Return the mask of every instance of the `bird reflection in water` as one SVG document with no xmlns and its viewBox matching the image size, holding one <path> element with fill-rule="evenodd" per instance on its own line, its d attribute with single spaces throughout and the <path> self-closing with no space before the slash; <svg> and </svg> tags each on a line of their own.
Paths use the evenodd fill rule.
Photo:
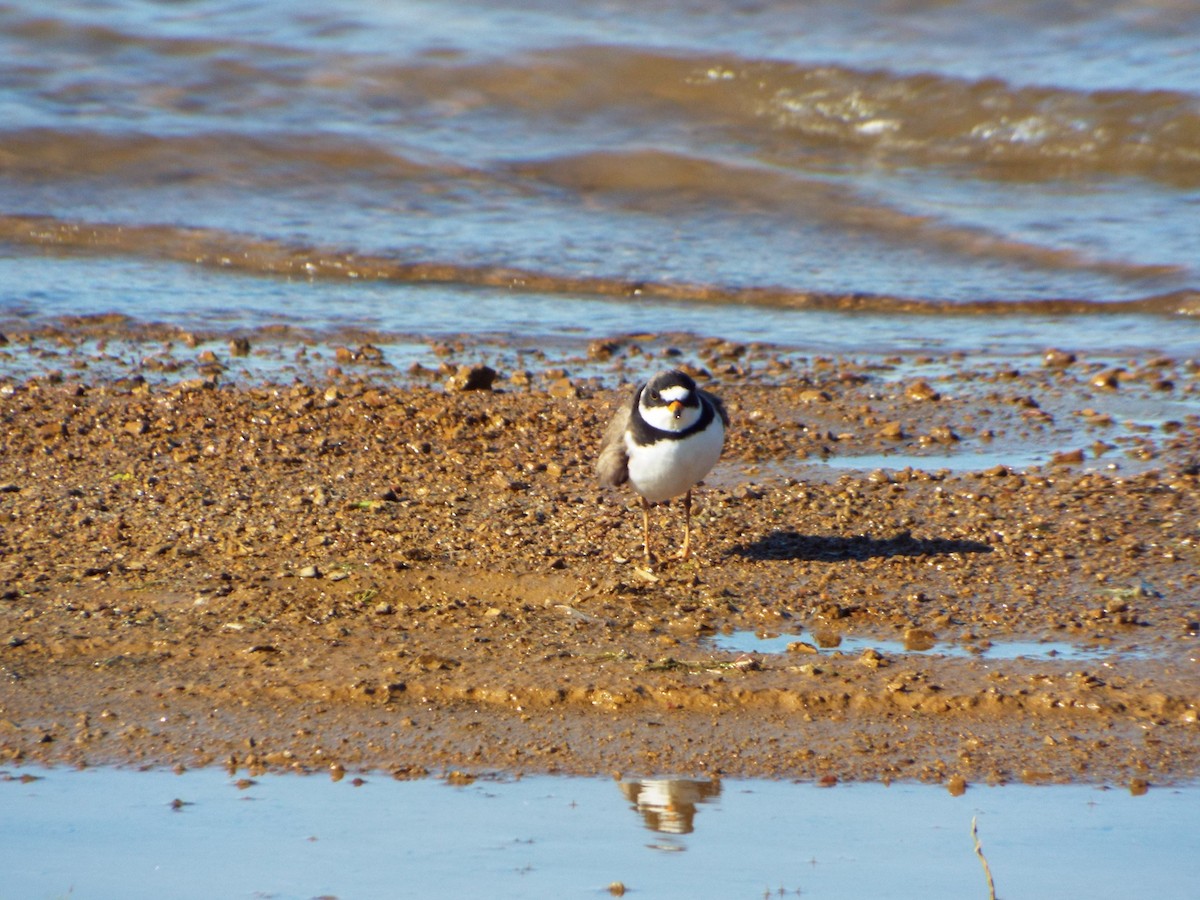
<svg viewBox="0 0 1200 900">
<path fill-rule="evenodd" d="M 657 778 L 622 781 L 618 784 L 622 792 L 642 816 L 646 827 L 655 832 L 672 835 L 690 834 L 694 829 L 693 824 L 698 805 L 717 797 L 721 790 L 720 782 L 715 780 L 698 780 Z"/>
</svg>

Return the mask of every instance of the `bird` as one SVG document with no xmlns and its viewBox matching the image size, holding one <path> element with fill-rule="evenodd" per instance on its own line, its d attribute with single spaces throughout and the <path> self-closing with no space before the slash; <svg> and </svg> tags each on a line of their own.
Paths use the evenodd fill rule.
<svg viewBox="0 0 1200 900">
<path fill-rule="evenodd" d="M 654 505 L 682 495 L 684 499 L 685 529 L 680 559 L 688 559 L 690 554 L 690 518 L 692 489 L 711 471 L 721 455 L 729 419 L 724 403 L 716 395 L 698 388 L 694 380 L 684 372 L 677 369 L 658 372 L 635 391 L 630 401 L 619 408 L 604 432 L 596 464 L 596 473 L 601 485 L 618 487 L 628 482 L 640 496 L 643 515 L 643 548 L 646 567 L 653 565 L 650 543 L 649 510 Z"/>
</svg>

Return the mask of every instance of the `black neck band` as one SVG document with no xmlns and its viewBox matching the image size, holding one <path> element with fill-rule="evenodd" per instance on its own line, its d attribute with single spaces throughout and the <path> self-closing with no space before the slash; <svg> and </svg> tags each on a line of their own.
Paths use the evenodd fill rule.
<svg viewBox="0 0 1200 900">
<path fill-rule="evenodd" d="M 629 428 L 635 442 L 640 445 L 652 444 L 662 440 L 680 440 L 705 429 L 712 423 L 715 414 L 712 404 L 699 394 L 696 395 L 700 407 L 701 415 L 697 421 L 683 431 L 673 431 L 657 428 L 645 420 L 640 411 L 640 402 L 643 388 L 637 392 L 633 400 Z"/>
</svg>

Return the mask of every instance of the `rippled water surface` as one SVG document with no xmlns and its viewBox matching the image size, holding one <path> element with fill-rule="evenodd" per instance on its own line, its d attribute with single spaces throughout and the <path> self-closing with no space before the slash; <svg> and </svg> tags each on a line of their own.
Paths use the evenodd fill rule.
<svg viewBox="0 0 1200 900">
<path fill-rule="evenodd" d="M 415 897 L 420 896 L 607 897 L 622 884 L 627 896 L 665 898 L 847 897 L 936 898 L 987 897 L 985 874 L 971 835 L 972 819 L 999 896 L 1183 897 L 1190 891 L 1192 839 L 1200 822 L 1194 788 L 1152 788 L 1144 796 L 1093 787 L 972 787 L 958 798 L 937 785 L 816 785 L 700 778 L 591 779 L 542 777 L 450 783 L 431 779 L 400 783 L 380 774 L 331 782 L 328 778 L 272 775 L 240 780 L 214 770 L 187 773 L 10 769 L 0 787 L 0 836 L 5 846 L 5 891 L 19 897 Z"/>
<path fill-rule="evenodd" d="M 185 3 L 10 3 L 0 10 L 0 317 L 35 311 L 64 273 L 45 253 L 95 261 L 132 259 L 162 274 L 153 294 L 71 291 L 73 312 L 123 312 L 145 320 L 217 305 L 248 319 L 308 315 L 307 300 L 328 309 L 335 284 L 439 284 L 448 290 L 411 294 L 337 288 L 337 313 L 353 322 L 407 304 L 439 321 L 445 295 L 475 284 L 502 290 L 473 297 L 480 306 L 523 305 L 530 295 L 557 301 L 529 330 L 585 317 L 569 301 L 586 296 L 609 298 L 600 320 L 621 331 L 626 310 L 672 302 L 734 305 L 751 322 L 768 307 L 855 309 L 888 315 L 944 314 L 944 302 L 986 314 L 1088 313 L 1121 305 L 1172 339 L 1195 340 L 1198 284 L 1200 185 L 1200 9 L 1189 4 L 825 3 L 605 2 L 388 4 L 349 0 L 308 8 L 197 0 Z M 179 264 L 223 273 L 195 289 Z M 474 317 L 455 312 L 456 321 L 470 331 Z"/>
</svg>

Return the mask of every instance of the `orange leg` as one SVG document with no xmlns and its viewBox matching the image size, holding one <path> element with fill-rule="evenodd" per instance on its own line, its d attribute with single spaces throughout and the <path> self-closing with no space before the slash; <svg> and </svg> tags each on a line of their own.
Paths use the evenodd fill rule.
<svg viewBox="0 0 1200 900">
<path fill-rule="evenodd" d="M 651 505 L 643 496 L 642 502 L 644 541 L 644 556 L 645 564 L 648 568 L 652 566 L 652 557 L 650 547 L 650 534 L 649 513 Z"/>
<path fill-rule="evenodd" d="M 685 529 L 683 545 L 679 555 L 680 559 L 687 560 L 690 556 L 690 521 L 691 499 L 691 492 L 689 488 L 684 497 Z"/>
</svg>

